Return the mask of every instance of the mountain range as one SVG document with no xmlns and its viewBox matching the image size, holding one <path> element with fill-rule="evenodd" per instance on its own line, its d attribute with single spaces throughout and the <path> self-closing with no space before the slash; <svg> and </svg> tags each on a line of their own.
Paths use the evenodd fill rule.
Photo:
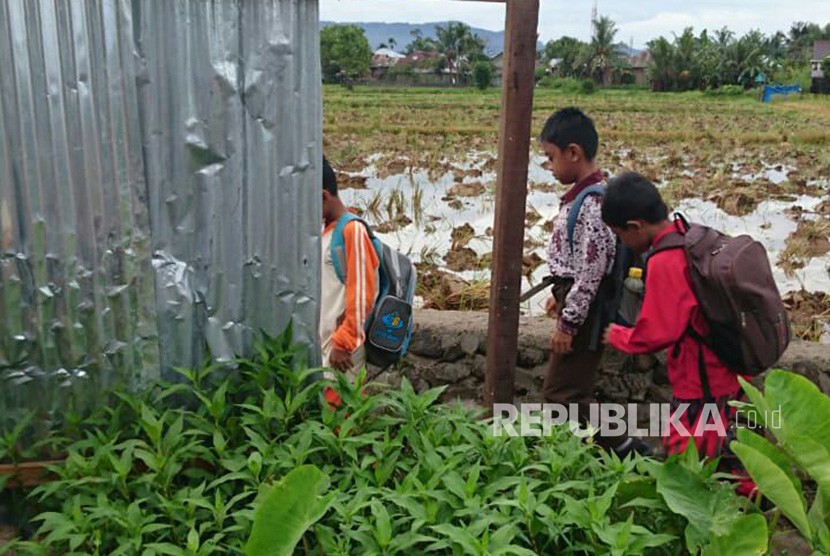
<svg viewBox="0 0 830 556">
<path fill-rule="evenodd" d="M 445 26 L 450 22 L 445 21 L 419 24 L 397 23 L 356 22 L 352 24 L 363 28 L 373 50 L 379 48 L 382 43 L 389 47 L 390 37 L 395 43 L 394 49 L 401 52 L 405 50 L 406 45 L 412 41 L 412 31 L 419 30 L 425 38 L 436 38 L 435 28 Z M 504 47 L 504 31 L 495 31 L 471 27 L 472 33 L 476 34 L 485 41 L 485 52 L 491 56 L 502 52 Z M 328 21 L 323 21 L 321 27 L 340 23 Z M 539 50 L 544 49 L 544 44 L 540 41 L 537 46 Z"/>
<path fill-rule="evenodd" d="M 446 26 L 449 21 L 418 24 L 402 23 L 360 22 L 350 23 L 363 29 L 373 50 L 377 49 L 382 45 L 390 47 L 390 39 L 394 39 L 394 49 L 402 53 L 412 40 L 412 31 L 419 30 L 424 38 L 436 38 L 435 28 Z M 495 31 L 471 27 L 472 33 L 476 34 L 485 41 L 485 52 L 489 55 L 493 56 L 503 51 L 504 45 L 504 31 Z M 634 56 L 642 51 L 632 48 L 621 42 L 618 46 L 618 51 L 626 56 Z M 338 22 L 322 21 L 321 27 L 339 24 Z M 544 50 L 544 44 L 540 40 L 537 44 L 537 50 Z"/>
</svg>

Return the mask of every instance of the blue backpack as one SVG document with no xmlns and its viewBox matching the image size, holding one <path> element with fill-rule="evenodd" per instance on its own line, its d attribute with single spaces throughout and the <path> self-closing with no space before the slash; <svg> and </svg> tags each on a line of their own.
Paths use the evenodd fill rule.
<svg viewBox="0 0 830 556">
<path fill-rule="evenodd" d="M 343 230 L 349 222 L 356 221 L 364 225 L 379 259 L 378 294 L 366 323 L 366 339 L 365 343 L 367 362 L 378 367 L 385 368 L 400 360 L 406 354 L 414 328 L 413 302 L 417 279 L 416 269 L 409 258 L 380 241 L 374 234 L 367 223 L 352 213 L 346 213 L 339 220 L 333 233 L 331 244 L 331 257 L 335 272 L 339 280 L 345 284 L 346 255 Z"/>
</svg>

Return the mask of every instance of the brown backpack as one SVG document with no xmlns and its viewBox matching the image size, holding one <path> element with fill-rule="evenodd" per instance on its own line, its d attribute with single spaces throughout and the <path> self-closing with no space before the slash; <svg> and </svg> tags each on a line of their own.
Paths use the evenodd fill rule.
<svg viewBox="0 0 830 556">
<path fill-rule="evenodd" d="M 755 376 L 776 364 L 789 344 L 791 336 L 789 318 L 774 280 L 766 251 L 762 245 L 747 235 L 731 237 L 703 225 L 689 225 L 681 215 L 676 216 L 686 233 L 673 232 L 664 237 L 653 249 L 650 254 L 670 249 L 681 248 L 685 250 L 693 290 L 709 327 L 709 334 L 705 339 L 690 331 L 698 340 L 709 346 L 723 363 L 736 373 Z"/>
</svg>

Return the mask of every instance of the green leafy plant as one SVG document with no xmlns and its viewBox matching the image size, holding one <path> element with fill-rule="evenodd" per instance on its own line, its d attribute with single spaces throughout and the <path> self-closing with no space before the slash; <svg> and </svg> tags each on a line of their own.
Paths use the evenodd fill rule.
<svg viewBox="0 0 830 556">
<path fill-rule="evenodd" d="M 478 61 L 473 68 L 473 76 L 476 87 L 480 90 L 485 90 L 490 87 L 495 73 L 495 69 L 492 63 L 488 61 Z"/>
<path fill-rule="evenodd" d="M 746 430 L 739 430 L 738 442 L 733 443 L 733 449 L 764 496 L 770 499 L 813 547 L 816 552 L 830 555 L 830 446 L 830 439 L 827 435 L 827 428 L 830 423 L 830 398 L 821 393 L 816 386 L 805 378 L 796 374 L 775 370 L 766 377 L 764 394 L 742 379 L 742 384 L 753 406 L 746 413 L 756 416 L 777 440 L 777 444 L 772 443 L 764 437 Z M 804 486 L 799 476 L 806 476 L 817 485 L 817 490 L 813 502 L 809 506 Z"/>
<path fill-rule="evenodd" d="M 246 555 L 251 556 L 288 556 L 294 553 L 294 549 L 308 529 L 323 516 L 330 506 L 333 494 L 324 497 L 314 496 L 327 488 L 328 478 L 316 466 L 306 465 L 294 469 L 264 495 L 262 502 L 256 507 L 251 535 L 246 546 Z"/>
<path fill-rule="evenodd" d="M 336 383 L 312 380 L 317 373 L 297 363 L 303 359 L 286 335 L 261 340 L 253 358 L 238 361 L 232 366 L 210 365 L 178 371 L 182 379 L 137 395 L 119 395 L 83 422 L 81 439 L 65 442 L 66 462 L 53 468 L 58 480 L 39 486 L 29 496 L 39 509 L 34 540 L 14 542 L 14 553 L 189 555 L 260 553 L 260 547 L 309 555 L 392 554 L 551 554 L 564 552 L 613 555 L 677 554 L 694 513 L 677 511 L 662 477 L 675 471 L 653 461 L 650 468 L 640 459 L 621 460 L 557 426 L 544 438 L 495 436 L 492 423 L 460 405 L 439 403 L 443 388 L 419 393 L 404 379 L 399 389 L 370 393 L 363 376 L 353 383 L 339 374 Z M 715 493 L 717 478 L 708 469 L 689 467 L 687 487 Z M 734 493 L 717 491 L 717 518 L 740 522 Z M 343 406 L 331 409 L 322 397 L 324 385 L 337 389 Z M 718 542 L 729 543 L 735 529 L 722 525 Z"/>
</svg>

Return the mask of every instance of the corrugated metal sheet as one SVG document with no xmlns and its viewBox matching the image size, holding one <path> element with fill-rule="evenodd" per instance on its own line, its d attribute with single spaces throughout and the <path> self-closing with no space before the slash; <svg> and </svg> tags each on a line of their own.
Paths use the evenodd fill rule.
<svg viewBox="0 0 830 556">
<path fill-rule="evenodd" d="M 316 346 L 320 211 L 321 107 L 316 0 L 3 0 L 0 4 L 0 223 L 3 235 L 0 283 L 0 416 L 38 407 L 45 415 L 73 404 L 91 403 L 99 390 L 156 378 L 160 369 L 198 363 L 204 356 L 205 338 L 214 356 L 222 359 L 247 350 L 257 330 L 280 332 L 293 317 L 297 340 Z"/>
</svg>

